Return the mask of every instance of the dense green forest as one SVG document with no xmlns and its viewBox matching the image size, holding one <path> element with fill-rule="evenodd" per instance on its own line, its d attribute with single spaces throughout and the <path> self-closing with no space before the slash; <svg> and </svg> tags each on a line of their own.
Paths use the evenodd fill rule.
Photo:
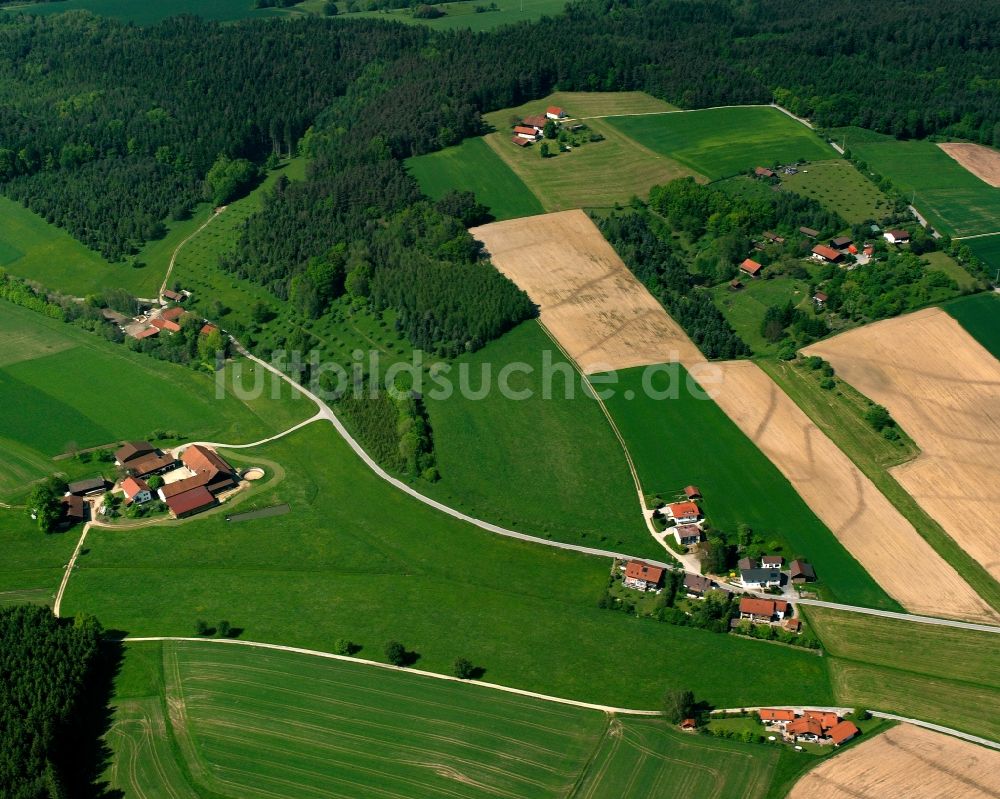
<svg viewBox="0 0 1000 799">
<path fill-rule="evenodd" d="M 88 717 L 91 702 L 99 692 L 94 684 L 100 661 L 99 641 L 101 630 L 95 620 L 81 618 L 75 623 L 56 619 L 46 607 L 12 606 L 0 610 L 0 754 L 0 795 L 8 799 L 55 799 L 61 797 L 93 795 L 93 769 L 100 765 L 93 759 L 93 738 Z"/>
</svg>

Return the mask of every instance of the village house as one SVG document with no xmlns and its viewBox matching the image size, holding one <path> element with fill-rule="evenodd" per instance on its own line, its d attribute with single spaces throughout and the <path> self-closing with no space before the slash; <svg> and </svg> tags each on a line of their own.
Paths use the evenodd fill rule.
<svg viewBox="0 0 1000 799">
<path fill-rule="evenodd" d="M 836 249 L 841 250 L 848 248 L 854 241 L 848 236 L 839 236 L 841 237 L 836 237 L 830 240 L 830 246 Z"/>
<path fill-rule="evenodd" d="M 539 131 L 543 130 L 549 119 L 543 114 L 534 115 L 525 116 L 520 123 L 525 126 L 532 127 Z"/>
<path fill-rule="evenodd" d="M 166 484 L 158 490 L 160 498 L 165 501 L 201 486 L 214 494 L 233 488 L 237 483 L 234 471 L 230 465 L 214 451 L 200 445 L 195 444 L 187 447 L 181 455 L 182 464 L 191 472 L 190 476 Z"/>
<path fill-rule="evenodd" d="M 145 441 L 129 441 L 123 443 L 121 447 L 115 451 L 115 462 L 118 466 L 127 467 L 129 463 L 155 453 L 156 449 L 153 445 Z"/>
<path fill-rule="evenodd" d="M 165 289 L 162 293 L 162 296 L 166 299 L 170 301 L 179 303 L 183 302 L 187 297 L 183 294 L 169 289 Z"/>
<path fill-rule="evenodd" d="M 663 577 L 664 571 L 662 567 L 653 566 L 637 560 L 631 560 L 626 564 L 623 582 L 625 586 L 643 591 L 654 591 L 658 589 Z"/>
<path fill-rule="evenodd" d="M 151 501 L 153 495 L 151 490 L 146 482 L 140 478 L 127 477 L 122 483 L 121 486 L 126 498 L 126 502 L 131 503 L 142 504 Z"/>
<path fill-rule="evenodd" d="M 887 230 L 883 235 L 884 239 L 891 244 L 897 244 L 908 243 L 911 237 L 908 231 L 901 229 Z"/>
<path fill-rule="evenodd" d="M 549 106 L 546 110 L 546 118 L 552 120 L 559 120 L 566 117 L 566 113 L 563 108 L 555 106 Z"/>
<path fill-rule="evenodd" d="M 783 728 L 796 719 L 794 711 L 786 709 L 762 708 L 757 711 L 761 722 L 766 725 Z"/>
<path fill-rule="evenodd" d="M 758 277 L 763 267 L 761 264 L 747 257 L 739 266 L 740 271 L 754 278 Z"/>
<path fill-rule="evenodd" d="M 170 512 L 177 519 L 185 518 L 208 509 L 217 504 L 217 498 L 202 485 L 171 497 L 166 500 Z"/>
<path fill-rule="evenodd" d="M 67 494 L 62 499 L 62 512 L 60 522 L 62 526 L 68 527 L 85 520 L 86 516 L 85 504 L 82 497 L 72 494 Z"/>
<path fill-rule="evenodd" d="M 685 573 L 683 581 L 683 587 L 687 596 L 693 598 L 699 598 L 704 596 L 706 592 L 712 588 L 712 583 L 710 579 L 702 575 L 689 573 Z"/>
<path fill-rule="evenodd" d="M 187 313 L 184 309 L 178 306 L 174 306 L 161 311 L 160 318 L 170 321 L 176 322 Z"/>
<path fill-rule="evenodd" d="M 697 486 L 689 485 L 684 488 L 684 493 L 686 497 L 690 500 L 694 500 L 702 498 L 702 495 L 699 488 Z"/>
<path fill-rule="evenodd" d="M 850 721 L 841 721 L 829 730 L 829 737 L 834 746 L 840 746 L 860 734 L 860 730 Z"/>
<path fill-rule="evenodd" d="M 531 141 L 537 141 L 542 135 L 533 127 L 518 125 L 513 128 L 515 136 L 524 139 Z"/>
<path fill-rule="evenodd" d="M 763 234 L 764 238 L 768 241 L 775 244 L 782 245 L 785 243 L 785 239 L 771 231 L 765 231 Z"/>
<path fill-rule="evenodd" d="M 684 502 L 672 503 L 665 506 L 666 515 L 673 519 L 679 524 L 692 524 L 697 522 L 701 516 L 701 511 L 697 504 L 690 501 Z"/>
<path fill-rule="evenodd" d="M 156 329 L 173 333 L 179 332 L 181 328 L 176 322 L 161 317 L 152 319 L 149 323 Z"/>
<path fill-rule="evenodd" d="M 750 597 L 744 597 L 740 599 L 739 611 L 741 619 L 748 619 L 756 623 L 770 623 L 784 619 L 791 612 L 791 606 L 786 600 L 779 600 L 765 599 Z"/>
<path fill-rule="evenodd" d="M 208 335 L 215 332 L 219 331 L 219 328 L 215 325 L 210 323 L 206 323 L 199 329 L 199 335 Z"/>
<path fill-rule="evenodd" d="M 780 587 L 781 583 L 781 572 L 775 568 L 762 568 L 757 568 L 741 569 L 741 583 L 745 588 L 753 590 L 762 590 L 774 587 Z"/>
<path fill-rule="evenodd" d="M 768 168 L 759 166 L 754 169 L 755 176 L 765 178 L 771 178 L 775 175 L 774 171 Z"/>
<path fill-rule="evenodd" d="M 702 535 L 702 530 L 697 524 L 682 524 L 674 527 L 673 532 L 675 538 L 678 544 L 682 546 L 689 546 L 697 544 L 701 541 Z"/>
<path fill-rule="evenodd" d="M 531 146 L 534 140 L 532 139 L 523 138 L 517 135 L 516 135 L 511 138 L 512 143 L 521 147 L 527 147 Z"/>
<path fill-rule="evenodd" d="M 819 261 L 831 263 L 838 263 L 843 257 L 842 253 L 832 248 L 825 245 L 817 245 L 812 248 L 811 257 Z"/>
<path fill-rule="evenodd" d="M 762 708 L 758 712 L 761 721 L 767 728 L 779 730 L 785 740 L 791 742 L 807 742 L 839 745 L 854 737 L 860 732 L 853 723 L 841 720 L 833 711 L 806 710 L 799 714 L 792 710 L 782 709 Z"/>
<path fill-rule="evenodd" d="M 768 555 L 761 558 L 761 564 L 763 568 L 779 569 L 783 566 L 783 557 L 778 555 Z"/>
<path fill-rule="evenodd" d="M 791 562 L 789 569 L 789 575 L 792 583 L 797 584 L 814 581 L 815 579 L 815 573 L 813 567 L 807 561 L 796 559 Z"/>
<path fill-rule="evenodd" d="M 89 496 L 99 494 L 104 492 L 108 486 L 107 481 L 102 477 L 93 477 L 79 480 L 69 483 L 67 487 L 67 493 L 80 496 Z"/>
<path fill-rule="evenodd" d="M 818 742 L 824 735 L 821 725 L 817 720 L 804 716 L 797 718 L 786 726 L 784 732 L 788 739 L 795 741 Z"/>
<path fill-rule="evenodd" d="M 813 301 L 817 307 L 822 308 L 828 300 L 828 295 L 821 291 L 816 291 L 813 296 Z"/>
</svg>

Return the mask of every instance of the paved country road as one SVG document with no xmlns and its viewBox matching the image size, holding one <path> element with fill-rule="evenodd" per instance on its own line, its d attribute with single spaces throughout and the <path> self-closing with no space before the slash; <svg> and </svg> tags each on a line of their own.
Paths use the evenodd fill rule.
<svg viewBox="0 0 1000 799">
<path fill-rule="evenodd" d="M 1000 627 L 996 626 L 934 617 L 922 616 L 842 604 L 803 598 L 791 600 L 803 605 L 822 607 L 836 610 L 852 612 L 912 622 L 992 633 L 1000 633 Z"/>
</svg>

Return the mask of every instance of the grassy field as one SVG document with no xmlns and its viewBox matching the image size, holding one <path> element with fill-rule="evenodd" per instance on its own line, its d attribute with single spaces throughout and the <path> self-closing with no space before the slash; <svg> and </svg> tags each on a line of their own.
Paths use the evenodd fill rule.
<svg viewBox="0 0 1000 799">
<path fill-rule="evenodd" d="M 489 6 L 488 2 L 477 0 L 465 0 L 457 2 L 442 3 L 439 7 L 447 15 L 434 19 L 424 19 L 414 18 L 410 9 L 362 12 L 343 15 L 346 19 L 369 18 L 412 24 L 422 24 L 435 29 L 444 30 L 467 29 L 474 31 L 487 31 L 504 25 L 534 21 L 544 16 L 556 16 L 562 13 L 567 0 L 497 0 L 498 10 L 479 13 L 475 11 L 477 6 Z M 342 13 L 347 5 L 341 2 L 340 6 Z"/>
<path fill-rule="evenodd" d="M 969 246 L 973 253 L 985 263 L 988 267 L 989 271 L 993 273 L 993 277 L 996 278 L 997 270 L 1000 270 L 1000 234 L 974 239 L 970 239 L 964 242 Z"/>
<path fill-rule="evenodd" d="M 762 324 L 767 308 L 771 306 L 780 306 L 791 300 L 796 307 L 811 312 L 812 304 L 808 281 L 785 276 L 772 279 L 746 279 L 742 290 L 732 292 L 727 281 L 711 289 L 713 301 L 729 322 L 742 340 L 746 342 L 756 355 L 775 355 L 783 344 L 769 342 L 762 334 Z M 808 271 L 817 272 L 820 268 L 812 264 L 803 264 Z"/>
<path fill-rule="evenodd" d="M 924 140 L 900 141 L 866 131 L 859 139 L 852 141 L 853 129 L 847 132 L 848 148 L 876 172 L 890 178 L 899 190 L 914 198 L 914 204 L 933 226 L 953 236 L 995 232 L 998 228 L 997 219 L 1000 215 L 1000 191 L 971 174 L 932 142 Z"/>
<path fill-rule="evenodd" d="M 474 355 L 460 358 L 455 369 L 469 368 L 471 386 L 478 386 L 485 367 L 494 375 L 507 364 L 522 363 L 531 366 L 532 374 L 513 373 L 508 385 L 515 392 L 531 391 L 531 397 L 522 401 L 507 399 L 496 389 L 480 400 L 464 399 L 458 391 L 446 400 L 427 399 L 441 480 L 429 492 L 449 504 L 501 524 L 540 536 L 661 559 L 665 550 L 648 534 L 622 449 L 595 401 L 582 393 L 580 379 L 572 371 L 573 399 L 565 399 L 565 376 L 554 376 L 548 393 L 541 375 L 544 351 L 549 351 L 555 369 L 572 369 L 536 321 L 528 321 Z"/>
<path fill-rule="evenodd" d="M 236 442 L 256 440 L 285 428 L 314 413 L 314 407 L 301 400 L 274 401 L 267 396 L 242 402 L 230 394 L 216 400 L 213 376 L 131 352 L 124 346 L 109 343 L 95 335 L 5 302 L 0 313 L 0 350 L 5 354 L 0 369 L 0 405 L 6 410 L 0 421 L 0 437 L 5 453 L 10 446 L 13 457 L 0 463 L 0 496 L 22 489 L 27 481 L 64 467 L 68 462 L 51 462 L 52 457 L 76 447 L 83 448 L 116 442 L 124 438 L 148 436 L 153 430 L 171 430 L 187 437 L 209 437 Z"/>
<path fill-rule="evenodd" d="M 68 560 L 76 544 L 79 533 L 78 529 L 63 533 L 42 534 L 34 521 L 28 518 L 23 508 L 8 509 L 0 508 L 0 541 L 4 554 L 0 564 L 0 605 L 25 602 L 36 604 L 51 604 L 62 577 L 64 565 Z"/>
<path fill-rule="evenodd" d="M 547 212 L 577 208 L 608 208 L 628 201 L 633 195 L 646 196 L 651 186 L 693 173 L 672 159 L 649 149 L 626 136 L 602 117 L 612 114 L 633 113 L 659 113 L 673 109 L 671 105 L 639 92 L 609 93 L 576 93 L 564 92 L 519 106 L 489 113 L 483 118 L 497 130 L 486 136 L 485 141 L 495 153 L 531 189 Z M 541 159 L 538 144 L 528 148 L 516 147 L 510 140 L 511 121 L 526 114 L 540 114 L 550 105 L 560 105 L 571 117 L 581 118 L 591 131 L 605 136 L 604 141 L 584 143 L 568 152 L 557 153 L 557 147 L 550 145 L 552 156 Z"/>
<path fill-rule="evenodd" d="M 734 533 L 741 522 L 781 547 L 781 554 L 790 559 L 802 555 L 818 567 L 826 596 L 845 603 L 899 609 L 895 602 L 886 595 L 806 505 L 777 469 L 712 401 L 693 396 L 683 381 L 677 388 L 676 397 L 660 400 L 650 397 L 643 388 L 643 367 L 619 372 L 614 397 L 606 402 L 628 445 L 646 494 L 659 492 L 665 497 L 679 495 L 686 484 L 698 485 L 704 496 L 703 506 L 708 521 L 717 528 Z M 649 376 L 652 390 L 666 392 L 671 386 L 670 375 L 658 370 Z M 675 368 L 684 382 L 685 372 L 679 365 Z"/>
<path fill-rule="evenodd" d="M 624 706 L 655 707 L 667 686 L 688 686 L 707 701 L 724 707 L 785 699 L 819 705 L 830 700 L 825 660 L 810 653 L 636 618 L 596 607 L 608 577 L 608 561 L 501 538 L 451 519 L 395 490 L 367 470 L 328 424 L 315 424 L 259 449 L 225 452 L 235 462 L 248 465 L 263 457 L 282 465 L 287 476 L 273 488 L 264 487 L 254 502 L 260 507 L 284 502 L 292 506 L 279 525 L 266 518 L 228 526 L 222 514 L 123 533 L 95 529 L 63 601 L 66 612 L 92 611 L 108 626 L 137 635 L 190 635 L 197 619 L 227 619 L 245 638 L 328 650 L 339 636 L 362 644 L 361 656 L 381 660 L 383 643 L 395 638 L 420 655 L 417 666 L 449 674 L 455 657 L 464 656 L 485 669 L 485 679 L 532 690 Z M 731 680 L 733 673 L 755 674 L 753 681 Z"/>
<path fill-rule="evenodd" d="M 811 162 L 794 175 L 782 177 L 782 185 L 798 194 L 814 198 L 826 209 L 836 213 L 851 224 L 880 219 L 893 209 L 887 196 L 843 158 L 832 160 Z"/>
<path fill-rule="evenodd" d="M 953 258 L 945 252 L 938 251 L 922 254 L 922 259 L 928 262 L 927 268 L 942 271 L 954 280 L 958 285 L 960 290 L 969 291 L 983 288 L 983 284 L 969 273 L 966 269 Z"/>
<path fill-rule="evenodd" d="M 162 0 L 153 3 L 146 0 L 62 0 L 62 2 L 34 4 L 9 7 L 9 10 L 45 15 L 75 10 L 87 10 L 99 15 L 111 17 L 144 25 L 150 25 L 169 17 L 181 14 L 193 14 L 210 20 L 229 21 L 252 17 L 281 16 L 284 11 L 277 9 L 254 9 L 252 0 Z"/>
<path fill-rule="evenodd" d="M 1000 360 L 1000 296 L 994 293 L 984 293 L 954 300 L 942 306 L 967 332 L 996 357 Z"/>
<path fill-rule="evenodd" d="M 489 207 L 492 214 L 498 220 L 534 215 L 544 211 L 539 201 L 518 176 L 512 172 L 482 138 L 470 138 L 457 146 L 426 155 L 411 158 L 405 163 L 425 194 L 436 200 L 450 190 L 473 191 L 479 201 Z"/>
<path fill-rule="evenodd" d="M 796 160 L 822 160 L 830 157 L 831 152 L 821 139 L 802 125 L 776 109 L 768 107 L 740 107 L 704 110 L 655 116 L 614 117 L 607 121 L 625 135 L 650 150 L 672 159 L 713 180 L 734 175 L 756 166 Z"/>
<path fill-rule="evenodd" d="M 819 373 L 785 362 L 763 359 L 757 362 L 781 388 L 840 449 L 844 452 L 942 557 L 955 568 L 984 600 L 996 609 L 1000 609 L 1000 587 L 987 571 L 948 535 L 937 521 L 928 515 L 887 470 L 907 461 L 919 454 L 919 449 L 905 433 L 898 442 L 890 442 L 871 428 L 862 417 L 870 401 L 838 377 L 835 390 L 828 391 L 819 387 Z M 971 303 L 976 297 L 955 301 L 958 308 L 967 302 Z"/>
<path fill-rule="evenodd" d="M 613 719 L 609 732 L 603 739 L 584 778 L 572 796 L 579 799 L 618 799 L 622 797 L 712 797 L 716 799 L 762 799 L 767 793 L 779 755 L 778 748 L 749 745 L 726 740 L 694 736 L 666 728 L 662 721 L 632 718 Z"/>
</svg>

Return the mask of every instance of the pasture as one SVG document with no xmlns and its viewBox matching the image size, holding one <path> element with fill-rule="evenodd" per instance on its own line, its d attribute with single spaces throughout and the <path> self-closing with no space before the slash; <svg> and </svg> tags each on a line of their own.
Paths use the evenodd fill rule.
<svg viewBox="0 0 1000 799">
<path fill-rule="evenodd" d="M 942 306 L 947 313 L 959 322 L 964 329 L 995 357 L 1000 361 L 1000 297 L 993 293 L 984 293 L 957 299 Z"/>
<path fill-rule="evenodd" d="M 208 20 L 229 21 L 254 17 L 281 16 L 284 12 L 279 9 L 255 9 L 252 0 L 160 0 L 156 3 L 145 0 L 61 0 L 61 2 L 32 4 L 10 7 L 9 10 L 40 15 L 48 15 L 67 11 L 86 10 L 98 15 L 110 17 L 142 25 L 151 25 L 169 17 L 185 14 L 196 15 Z"/>
<path fill-rule="evenodd" d="M 830 362 L 842 378 L 871 399 L 888 408 L 894 418 L 920 447 L 922 454 L 916 459 L 892 470 L 893 476 L 969 555 L 997 580 L 1000 576 L 996 519 L 1000 513 L 1000 498 L 995 487 L 995 466 L 1000 460 L 1000 400 L 994 387 L 1000 383 L 1000 363 L 942 309 L 932 308 L 852 330 L 806 348 L 804 352 L 821 356 Z"/>
<path fill-rule="evenodd" d="M 710 289 L 712 299 L 740 337 L 756 355 L 776 355 L 782 344 L 769 342 L 762 333 L 762 324 L 767 308 L 771 306 L 780 306 L 790 301 L 798 308 L 811 311 L 812 305 L 809 281 L 781 275 L 772 279 L 745 280 L 743 289 L 736 291 L 731 290 L 728 280 Z M 820 271 L 811 264 L 805 264 L 806 268 L 814 272 Z"/>
<path fill-rule="evenodd" d="M 93 334 L 4 301 L 0 318 L 0 346 L 5 362 L 0 369 L 0 404 L 6 410 L 0 422 L 0 439 L 14 454 L 0 466 L 0 494 L 8 495 L 44 474 L 71 466 L 73 461 L 51 462 L 51 457 L 70 450 L 113 443 L 125 438 L 145 437 L 155 430 L 171 430 L 191 439 L 209 437 L 236 442 L 252 441 L 275 433 L 314 413 L 314 407 L 303 400 L 292 400 L 287 389 L 280 400 L 271 400 L 269 394 L 242 402 L 230 392 L 216 400 L 214 376 L 131 352 L 126 346 L 109 343 Z"/>
<path fill-rule="evenodd" d="M 798 194 L 813 198 L 828 210 L 838 214 L 849 223 L 856 224 L 870 219 L 875 220 L 881 219 L 892 211 L 892 204 L 887 196 L 866 177 L 856 170 L 848 161 L 841 159 L 814 161 L 800 168 L 796 175 L 781 175 L 781 185 Z"/>
<path fill-rule="evenodd" d="M 485 244 L 495 266 L 523 289 L 538 306 L 541 322 L 584 373 L 678 360 L 687 363 L 703 360 L 700 352 L 662 306 L 633 275 L 587 215 L 577 210 L 484 225 L 469 231 Z"/>
<path fill-rule="evenodd" d="M 482 399 L 469 398 L 460 390 L 445 399 L 435 399 L 433 392 L 425 394 L 441 481 L 421 488 L 443 502 L 512 529 L 570 542 L 663 560 L 663 549 L 649 534 L 641 514 L 638 497 L 621 448 L 597 403 L 583 390 L 583 381 L 536 322 L 530 320 L 475 354 L 459 358 L 450 372 L 453 380 L 467 372 L 469 386 L 477 388 L 484 379 L 492 388 Z M 497 387 L 501 370 L 519 364 L 532 371 L 510 373 L 506 393 Z M 552 377 L 545 379 L 546 364 L 551 364 Z"/>
<path fill-rule="evenodd" d="M 328 424 L 314 423 L 285 438 L 249 451 L 227 450 L 223 454 L 239 465 L 271 461 L 282 465 L 287 475 L 280 483 L 263 486 L 256 500 L 260 507 L 286 502 L 292 510 L 279 520 L 259 519 L 228 525 L 222 515 L 198 517 L 171 525 L 120 532 L 95 529 L 63 600 L 66 613 L 93 612 L 106 626 L 138 635 L 191 635 L 196 619 L 228 619 L 244 638 L 328 650 L 340 636 L 362 645 L 361 656 L 381 660 L 384 643 L 394 638 L 419 655 L 418 668 L 450 674 L 455 657 L 465 657 L 484 669 L 488 681 L 573 698 L 630 707 L 656 707 L 666 687 L 690 687 L 700 697 L 721 707 L 763 703 L 779 695 L 791 702 L 822 704 L 830 701 L 825 660 L 811 653 L 632 617 L 596 606 L 608 580 L 609 561 L 504 538 L 456 521 L 397 491 L 369 471 Z M 732 673 L 754 673 L 753 681 L 730 680 Z"/>
<path fill-rule="evenodd" d="M 735 175 L 755 167 L 800 160 L 816 161 L 830 158 L 832 151 L 816 134 L 775 108 L 763 106 L 731 107 L 659 115 L 610 117 L 608 123 L 627 137 L 653 152 L 681 163 L 694 172 L 715 180 Z"/>
<path fill-rule="evenodd" d="M 898 607 L 810 509 L 789 482 L 715 402 L 705 397 L 680 366 L 620 371 L 612 384 L 601 381 L 600 389 L 614 389 L 614 396 L 605 401 L 632 455 L 646 494 L 661 493 L 665 498 L 679 495 L 686 484 L 698 485 L 704 497 L 703 507 L 708 521 L 715 527 L 734 534 L 739 524 L 747 524 L 769 542 L 768 550 L 779 552 L 787 559 L 803 556 L 815 565 L 825 597 L 847 603 L 889 608 Z M 759 397 L 754 387 L 744 387 L 743 403 L 767 408 L 767 398 Z M 724 373 L 727 392 L 731 375 Z"/>
<path fill-rule="evenodd" d="M 988 799 L 995 796 L 996 775 L 1000 772 L 1000 753 L 950 736 L 903 723 L 872 739 L 865 741 L 832 759 L 824 762 L 804 776 L 788 795 L 788 799 Z"/>
<path fill-rule="evenodd" d="M 766 747 L 680 733 L 667 727 L 661 720 L 622 717 L 614 718 L 578 788 L 572 795 L 576 799 L 621 799 L 628 797 L 655 799 L 686 796 L 702 799 L 762 799 L 767 795 L 780 750 L 775 747 Z"/>
<path fill-rule="evenodd" d="M 916 208 L 938 229 L 953 236 L 964 236 L 998 231 L 997 219 L 1000 215 L 1000 190 L 989 185 L 968 171 L 933 143 L 925 140 L 899 141 L 889 137 L 866 132 L 862 140 L 851 142 L 848 134 L 849 148 L 855 156 L 866 162 L 872 170 L 889 178 L 900 191 L 912 199 Z"/>
<path fill-rule="evenodd" d="M 943 272 L 955 281 L 961 291 L 973 291 L 983 288 L 984 284 L 971 275 L 960 263 L 947 253 L 940 251 L 921 254 L 921 259 L 926 262 L 928 269 L 938 270 Z"/>
<path fill-rule="evenodd" d="M 10 509 L 0 507 L 0 545 L 3 549 L 4 557 L 0 562 L 0 605 L 27 602 L 51 605 L 63 574 L 63 568 L 75 547 L 79 534 L 79 527 L 64 533 L 43 534 L 38 530 L 37 524 L 28 517 L 23 507 Z"/>
<path fill-rule="evenodd" d="M 423 19 L 414 17 L 411 9 L 404 9 L 380 11 L 367 11 L 344 14 L 346 3 L 339 4 L 344 18 L 370 18 L 407 24 L 424 25 L 434 29 L 447 30 L 467 29 L 475 32 L 486 31 L 505 25 L 535 21 L 544 16 L 556 16 L 562 13 L 567 0 L 497 0 L 498 9 L 476 12 L 477 7 L 488 7 L 490 3 L 477 0 L 459 0 L 438 6 L 446 15 L 433 19 Z"/>
<path fill-rule="evenodd" d="M 478 201 L 487 206 L 495 219 L 500 220 L 543 213 L 543 209 L 539 201 L 518 176 L 512 172 L 482 138 L 470 138 L 455 146 L 429 154 L 411 158 L 406 161 L 406 166 L 418 183 L 424 194 L 436 200 L 451 190 L 473 191 Z"/>
<path fill-rule="evenodd" d="M 966 240 L 962 243 L 968 245 L 973 254 L 986 264 L 988 271 L 992 272 L 995 278 L 1000 268 L 1000 233 L 995 235 Z"/>
</svg>

